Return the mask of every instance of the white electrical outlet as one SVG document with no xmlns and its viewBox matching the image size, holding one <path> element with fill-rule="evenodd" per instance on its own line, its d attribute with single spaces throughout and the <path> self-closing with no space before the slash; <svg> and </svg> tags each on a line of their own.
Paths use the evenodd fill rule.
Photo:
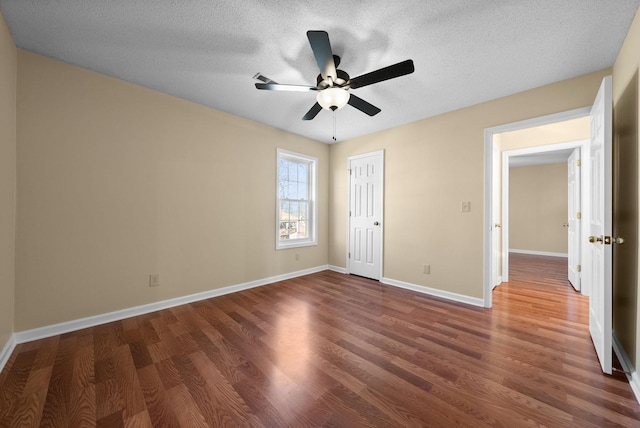
<svg viewBox="0 0 640 428">
<path fill-rule="evenodd" d="M 424 264 L 423 267 L 423 273 L 426 274 L 430 274 L 430 265 L 428 264 Z"/>
<path fill-rule="evenodd" d="M 150 274 L 149 277 L 149 287 L 155 287 L 160 285 L 160 274 Z"/>
</svg>

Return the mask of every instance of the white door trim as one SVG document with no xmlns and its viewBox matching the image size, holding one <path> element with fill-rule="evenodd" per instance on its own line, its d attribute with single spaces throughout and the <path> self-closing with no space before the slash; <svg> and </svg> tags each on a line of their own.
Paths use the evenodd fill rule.
<svg viewBox="0 0 640 428">
<path fill-rule="evenodd" d="M 493 138 L 494 134 L 511 131 L 568 120 L 590 115 L 590 107 L 585 107 L 577 109 L 520 121 L 501 125 L 484 129 L 484 209 L 483 232 L 483 264 L 484 268 L 483 281 L 483 289 L 484 307 L 488 308 L 492 307 L 492 292 L 491 257 L 492 253 L 493 213 Z"/>
<path fill-rule="evenodd" d="M 379 279 L 383 279 L 383 271 L 384 261 L 383 257 L 384 253 L 384 228 L 385 224 L 384 217 L 384 188 L 385 180 L 384 176 L 385 164 L 385 150 L 380 150 L 347 157 L 347 163 L 348 167 L 346 173 L 348 178 L 347 181 L 347 204 L 346 208 L 347 226 L 346 235 L 347 233 L 346 248 L 346 273 L 350 274 L 351 270 L 349 254 L 351 242 L 351 219 L 349 213 L 351 201 L 351 177 L 349 169 L 352 161 L 362 158 L 373 156 L 380 156 L 382 161 L 382 170 L 381 175 L 382 185 L 380 189 L 381 195 L 382 207 L 380 215 L 380 241 L 379 258 L 380 262 L 379 271 Z"/>
<path fill-rule="evenodd" d="M 503 280 L 502 275 L 498 272 L 499 268 L 498 263 L 499 257 L 498 244 L 499 234 L 501 234 L 501 228 L 502 219 L 495 217 L 497 213 L 501 211 L 498 205 L 499 199 L 494 197 L 493 203 L 493 218 L 492 222 L 494 228 L 492 235 L 492 250 L 491 279 L 492 287 L 494 288 L 500 284 Z M 499 192 L 499 188 L 495 187 L 499 185 L 499 170 L 497 166 L 501 161 L 500 152 L 499 148 L 495 145 L 493 147 L 493 159 L 494 165 L 492 179 L 494 180 L 492 190 L 492 191 L 495 196 Z M 501 235 L 500 236 L 500 243 L 501 241 Z"/>
</svg>

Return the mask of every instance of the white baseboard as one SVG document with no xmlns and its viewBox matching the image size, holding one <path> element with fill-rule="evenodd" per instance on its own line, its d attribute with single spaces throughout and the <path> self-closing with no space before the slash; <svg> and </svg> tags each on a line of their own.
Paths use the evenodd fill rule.
<svg viewBox="0 0 640 428">
<path fill-rule="evenodd" d="M 275 276 L 259 280 L 234 285 L 199 293 L 166 300 L 84 318 L 14 333 L 15 342 L 19 344 L 99 325 L 169 308 L 232 293 L 262 286 L 276 282 L 294 278 L 330 269 L 327 265 L 317 267 Z"/>
<path fill-rule="evenodd" d="M 637 401 L 640 403 L 640 376 L 633 366 L 630 360 L 614 332 L 612 335 L 613 341 L 613 348 L 619 360 L 626 375 L 629 383 Z"/>
<path fill-rule="evenodd" d="M 503 282 L 502 280 L 502 276 L 498 276 L 497 281 L 493 286 L 492 289 L 494 289 Z"/>
<path fill-rule="evenodd" d="M 15 348 L 17 344 L 15 334 L 12 334 L 7 342 L 0 352 L 0 373 L 4 368 Z"/>
<path fill-rule="evenodd" d="M 329 265 L 328 268 L 330 270 L 339 273 L 346 274 L 347 272 L 346 268 L 344 268 L 332 265 Z"/>
<path fill-rule="evenodd" d="M 568 257 L 568 253 L 549 252 L 541 251 L 527 250 L 513 249 L 509 249 L 509 252 L 512 253 L 526 254 L 533 255 L 549 256 L 554 257 L 563 257 L 567 258 Z"/>
<path fill-rule="evenodd" d="M 445 291 L 401 281 L 383 277 L 380 282 L 389 285 L 414 291 L 420 293 L 442 298 L 453 301 L 471 305 L 480 307 L 484 307 L 484 300 L 480 298 L 475 298 L 468 296 Z"/>
</svg>

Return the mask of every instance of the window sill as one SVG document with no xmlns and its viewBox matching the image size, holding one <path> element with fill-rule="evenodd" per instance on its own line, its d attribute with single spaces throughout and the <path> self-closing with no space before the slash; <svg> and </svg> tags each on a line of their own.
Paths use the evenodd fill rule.
<svg viewBox="0 0 640 428">
<path fill-rule="evenodd" d="M 314 246 L 318 245 L 317 241 L 304 240 L 304 241 L 300 240 L 302 241 L 287 243 L 278 243 L 276 246 L 276 250 L 282 250 L 301 247 Z"/>
</svg>

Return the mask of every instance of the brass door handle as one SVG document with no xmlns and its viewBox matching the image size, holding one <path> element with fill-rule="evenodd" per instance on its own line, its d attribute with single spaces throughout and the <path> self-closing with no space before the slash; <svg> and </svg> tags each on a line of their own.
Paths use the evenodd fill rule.
<svg viewBox="0 0 640 428">
<path fill-rule="evenodd" d="M 623 238 L 619 237 L 614 237 L 613 239 L 613 243 L 621 245 L 622 244 L 624 244 L 625 240 Z"/>
<path fill-rule="evenodd" d="M 593 236 L 589 236 L 588 240 L 589 240 L 590 243 L 602 243 L 603 241 L 603 237 L 599 236 L 597 237 Z"/>
</svg>

